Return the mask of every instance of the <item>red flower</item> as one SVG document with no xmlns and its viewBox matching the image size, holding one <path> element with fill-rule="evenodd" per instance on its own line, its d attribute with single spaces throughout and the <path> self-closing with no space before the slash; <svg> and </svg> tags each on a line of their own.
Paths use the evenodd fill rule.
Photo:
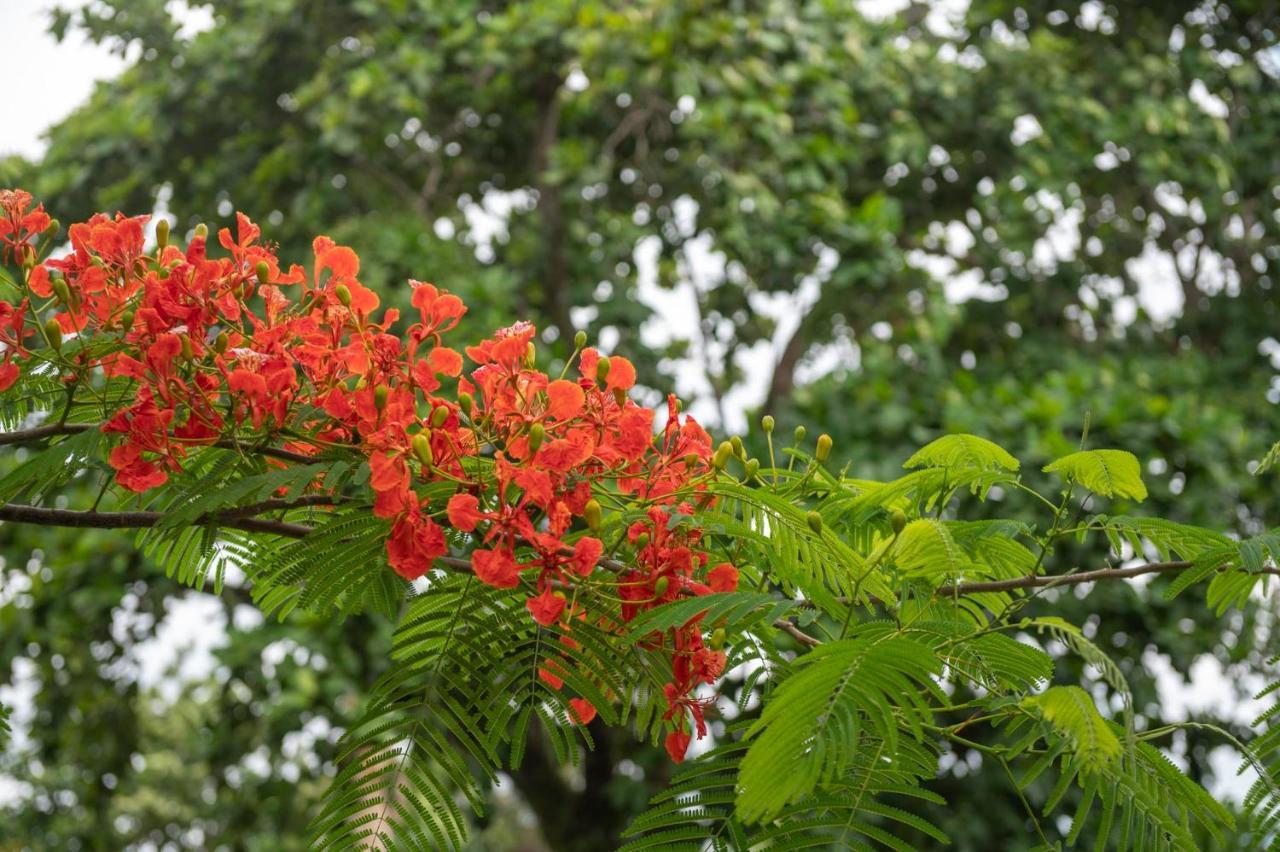
<svg viewBox="0 0 1280 852">
<path fill-rule="evenodd" d="M 667 751 L 673 762 L 678 764 L 683 762 L 689 745 L 691 740 L 691 735 L 687 732 L 683 730 L 674 730 L 667 735 L 664 744 Z"/>
<path fill-rule="evenodd" d="M 401 576 L 408 580 L 416 579 L 429 571 L 435 558 L 444 555 L 448 550 L 443 530 L 430 519 L 414 510 L 403 515 L 393 526 L 386 544 L 388 558 L 392 568 Z"/>
<path fill-rule="evenodd" d="M 489 550 L 479 549 L 472 553 L 471 560 L 473 569 L 478 578 L 487 584 L 499 588 L 514 588 L 519 585 L 519 570 L 512 553 L 504 549 Z"/>
<path fill-rule="evenodd" d="M 540 595 L 527 599 L 526 606 L 535 621 L 544 626 L 549 626 L 557 620 L 566 606 L 566 602 L 563 593 L 556 592 L 548 587 Z"/>
<path fill-rule="evenodd" d="M 575 543 L 573 558 L 573 569 L 579 575 L 585 577 L 593 572 L 603 551 L 603 544 L 599 539 L 585 535 Z"/>
<path fill-rule="evenodd" d="M 586 699 L 580 698 L 574 698 L 569 701 L 571 708 L 571 715 L 574 721 L 583 725 L 589 724 L 597 715 L 597 711 L 594 705 Z"/>
<path fill-rule="evenodd" d="M 471 493 L 459 493 L 450 498 L 447 507 L 447 515 L 452 526 L 463 532 L 470 532 L 474 531 L 479 522 L 488 516 L 480 510 L 478 498 Z"/>
<path fill-rule="evenodd" d="M 707 575 L 708 584 L 713 592 L 731 592 L 736 590 L 739 579 L 739 573 L 733 565 L 728 563 L 721 563 L 710 570 Z"/>
</svg>

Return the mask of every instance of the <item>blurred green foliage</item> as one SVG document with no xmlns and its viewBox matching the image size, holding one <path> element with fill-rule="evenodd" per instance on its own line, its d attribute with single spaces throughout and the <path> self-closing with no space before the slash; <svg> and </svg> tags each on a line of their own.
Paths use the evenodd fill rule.
<svg viewBox="0 0 1280 852">
<path fill-rule="evenodd" d="M 427 278 L 464 296 L 479 331 L 530 317 L 552 343 L 583 327 L 633 358 L 651 389 L 689 382 L 713 411 L 757 408 L 836 437 L 836 452 L 864 476 L 888 475 L 919 445 L 951 429 L 990 436 L 1033 466 L 1074 448 L 1089 412 L 1093 445 L 1129 448 L 1144 462 L 1154 514 L 1249 533 L 1280 516 L 1275 479 L 1248 473 L 1280 431 L 1276 292 L 1280 103 L 1274 3 L 972 1 L 955 21 L 919 2 L 876 20 L 845 0 L 751 1 L 215 0 L 212 29 L 185 36 L 162 0 L 102 0 L 52 15 L 55 33 L 81 30 L 136 60 L 51 133 L 41 162 L 0 161 L 0 182 L 30 188 L 65 222 L 102 210 L 148 211 L 162 197 L 183 225 L 226 223 L 239 208 L 299 260 L 320 232 L 359 250 L 366 280 L 391 301 L 406 301 L 406 277 Z M 28 575 L 30 588 L 0 598 L 0 672 L 34 667 L 36 714 L 2 768 L 29 787 L 21 805 L 0 820 L 0 844 L 24 837 L 44 848 L 92 848 L 167 838 L 181 847 L 293 848 L 319 785 L 329 742 L 292 770 L 285 743 L 310 723 L 341 727 L 385 659 L 386 624 L 293 622 L 232 629 L 214 672 L 166 704 L 111 664 L 132 656 L 181 591 L 111 537 L 0 527 L 7 586 Z M 616 733 L 602 733 L 584 775 L 563 775 L 533 747 L 478 848 L 540 849 L 533 823 L 553 849 L 605 849 L 667 767 L 661 758 Z M 1274 653 L 1269 614 L 1254 606 L 1226 628 L 1191 621 L 1196 605 L 1121 586 L 1070 599 L 1132 680 L 1137 711 L 1160 700 L 1142 656 L 1154 646 L 1182 673 L 1207 649 L 1225 669 Z M 1004 775 L 962 755 L 938 780 L 951 810 L 931 815 L 964 850 L 1023 848 L 1031 842 Z M 308 652 L 270 672 L 262 666 L 263 650 L 281 641 Z M 682 317 L 655 315 L 652 286 L 683 293 Z M 1207 745 L 1188 736 L 1181 757 L 1203 772 Z M 1145 310 L 1153 278 L 1178 312 Z M 946 297 L 947 281 L 980 294 L 962 304 Z M 1106 554 L 1079 551 L 1082 568 L 1099 565 Z M 119 631 L 126 609 L 150 616 Z"/>
</svg>

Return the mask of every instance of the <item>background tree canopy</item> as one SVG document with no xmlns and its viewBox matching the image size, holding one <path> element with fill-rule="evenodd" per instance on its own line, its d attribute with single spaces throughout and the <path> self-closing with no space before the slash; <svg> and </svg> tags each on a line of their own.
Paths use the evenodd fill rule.
<svg viewBox="0 0 1280 852">
<path fill-rule="evenodd" d="M 294 256 L 321 230 L 358 249 L 386 301 L 408 303 L 407 277 L 428 278 L 464 296 L 476 330 L 528 316 L 566 356 L 576 328 L 627 351 L 649 387 L 677 386 L 703 415 L 734 429 L 759 412 L 828 432 L 862 475 L 892 475 L 914 448 L 947 430 L 981 434 L 1016 450 L 1029 470 L 1072 449 L 1088 411 L 1097 443 L 1134 450 L 1146 468 L 1152 514 L 1253 534 L 1280 515 L 1275 482 L 1249 470 L 1280 434 L 1276 211 L 1280 190 L 1280 54 L 1275 3 L 1007 2 L 907 6 L 888 15 L 854 2 L 294 0 L 215 0 L 212 28 L 184 38 L 163 0 L 101 0 L 52 15 L 54 33 L 80 29 L 131 57 L 131 67 L 51 132 L 41 162 L 0 162 L 0 184 L 27 186 L 66 222 L 102 209 L 145 210 L 174 197 L 179 230 L 245 210 Z M 0 819 L 0 841 L 31 837 L 50 849 L 150 841 L 265 849 L 304 847 L 297 814 L 313 807 L 334 749 L 332 732 L 350 722 L 359 692 L 386 666 L 389 630 L 375 618 L 328 625 L 294 616 L 282 624 L 249 618 L 233 585 L 219 595 L 230 631 L 213 670 L 172 697 L 139 688 L 135 656 L 182 590 L 116 536 L 1 528 L 0 673 L 35 688 L 35 709 L 0 768 L 19 782 L 19 803 Z M 1129 676 L 1138 714 L 1157 705 L 1156 672 L 1218 671 L 1215 687 L 1238 695 L 1187 711 L 1240 731 L 1244 717 L 1229 710 L 1259 685 L 1232 674 L 1275 653 L 1269 602 L 1256 600 L 1234 622 L 1197 623 L 1198 601 L 1147 596 L 1143 587 L 1111 583 L 1086 595 L 1060 594 Z M 476 848 L 606 849 L 670 771 L 662 757 L 624 734 L 591 728 L 598 747 L 574 772 L 560 771 L 545 742 L 500 789 Z M 967 762 L 963 753 L 941 770 L 949 809 L 923 808 L 961 850 L 1033 846 L 1000 767 Z M 1189 734 L 1175 742 L 1175 757 L 1200 775 L 1210 768 L 1206 743 Z M 1101 553 L 1078 549 L 1080 565 L 1100 563 Z"/>
</svg>

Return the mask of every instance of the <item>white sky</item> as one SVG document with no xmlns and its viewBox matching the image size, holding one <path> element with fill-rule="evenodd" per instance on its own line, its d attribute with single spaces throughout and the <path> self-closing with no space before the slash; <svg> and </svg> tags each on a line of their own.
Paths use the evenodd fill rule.
<svg viewBox="0 0 1280 852">
<path fill-rule="evenodd" d="M 48 34 L 49 10 L 55 4 L 49 0 L 0 0 L 0 33 L 4 34 L 6 65 L 23 69 L 24 85 L 7 87 L 5 94 L 6 111 L 11 115 L 23 116 L 23 121 L 0 121 L 0 155 L 19 153 L 31 157 L 39 156 L 44 146 L 39 136 L 48 127 L 67 115 L 91 93 L 95 82 L 116 75 L 124 66 L 124 61 L 103 48 L 90 44 L 77 34 L 72 34 L 60 45 Z"/>
</svg>

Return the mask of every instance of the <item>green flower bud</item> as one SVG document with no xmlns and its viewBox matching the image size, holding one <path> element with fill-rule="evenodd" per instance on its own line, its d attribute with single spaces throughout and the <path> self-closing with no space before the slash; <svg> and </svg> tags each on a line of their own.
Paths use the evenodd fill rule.
<svg viewBox="0 0 1280 852">
<path fill-rule="evenodd" d="M 833 442 L 830 436 L 824 433 L 819 436 L 816 443 L 815 458 L 819 463 L 824 463 L 829 456 L 832 448 Z"/>
<path fill-rule="evenodd" d="M 605 383 L 610 372 L 611 364 L 608 358 L 601 358 L 597 364 L 596 379 L 601 383 Z"/>
<path fill-rule="evenodd" d="M 124 312 L 121 317 L 121 325 L 126 330 L 131 329 L 134 321 L 135 315 L 134 311 L 130 309 Z"/>
<path fill-rule="evenodd" d="M 748 481 L 755 478 L 760 468 L 760 463 L 758 459 L 752 458 L 746 461 L 744 465 L 745 479 Z"/>
<path fill-rule="evenodd" d="M 420 433 L 412 439 L 411 445 L 415 455 L 423 466 L 430 467 L 434 461 L 430 440 L 427 434 Z"/>
<path fill-rule="evenodd" d="M 56 319 L 51 318 L 44 323 L 44 330 L 51 346 L 55 352 L 60 351 L 63 343 L 61 326 Z"/>
<path fill-rule="evenodd" d="M 669 586 L 669 578 L 666 576 L 662 576 L 655 582 L 653 588 L 654 596 L 658 598 L 663 597 Z"/>
<path fill-rule="evenodd" d="M 338 284 L 335 288 L 335 294 L 342 305 L 349 308 L 352 303 L 352 297 L 349 288 L 343 284 Z"/>
<path fill-rule="evenodd" d="M 51 279 L 51 287 L 58 299 L 64 304 L 70 305 L 72 301 L 71 293 L 65 279 L 59 277 Z"/>
<path fill-rule="evenodd" d="M 61 229 L 60 221 L 56 219 L 51 219 L 46 230 L 50 237 L 56 236 Z"/>
<path fill-rule="evenodd" d="M 193 345 L 189 336 L 185 333 L 180 335 L 181 351 L 183 358 L 187 360 L 192 360 L 195 358 Z"/>
<path fill-rule="evenodd" d="M 798 425 L 794 431 L 794 441 L 797 445 L 803 442 L 806 436 L 807 431 L 803 425 Z"/>
<path fill-rule="evenodd" d="M 766 434 L 772 434 L 775 427 L 775 418 L 771 415 L 764 415 L 761 420 L 761 427 Z"/>
<path fill-rule="evenodd" d="M 745 455 L 744 445 L 741 436 L 733 435 L 730 440 L 733 455 L 736 457 L 741 458 Z"/>
<path fill-rule="evenodd" d="M 619 388 L 614 388 L 613 395 L 616 403 L 619 407 L 623 407 L 627 400 L 627 392 Z"/>
<path fill-rule="evenodd" d="M 470 417 L 474 407 L 474 399 L 472 395 L 464 392 L 459 395 L 458 400 L 459 406 L 462 412 L 465 416 Z"/>
<path fill-rule="evenodd" d="M 229 344 L 229 337 L 225 331 L 219 333 L 215 339 L 214 344 L 214 350 L 219 354 L 224 354 Z"/>
<path fill-rule="evenodd" d="M 584 508 L 583 515 L 585 521 L 590 529 L 594 531 L 600 528 L 602 521 L 602 510 L 598 501 L 594 498 L 587 501 Z"/>
<path fill-rule="evenodd" d="M 523 361 L 526 368 L 532 369 L 536 363 L 536 349 L 531 340 L 527 345 Z"/>
<path fill-rule="evenodd" d="M 712 458 L 712 465 L 717 470 L 724 470 L 728 463 L 729 458 L 733 455 L 732 445 L 727 440 L 718 446 Z"/>
<path fill-rule="evenodd" d="M 890 513 L 890 521 L 894 534 L 900 534 L 907 524 L 907 518 L 904 512 L 895 508 Z"/>
<path fill-rule="evenodd" d="M 374 400 L 375 408 L 378 412 L 382 412 L 385 408 L 387 401 L 389 392 L 387 386 L 377 386 L 374 390 Z"/>
<path fill-rule="evenodd" d="M 265 261 L 259 261 L 256 265 L 256 269 L 255 270 L 257 279 L 260 284 L 265 284 L 269 283 L 270 275 L 270 269 L 269 264 Z"/>
<path fill-rule="evenodd" d="M 446 406 L 442 405 L 437 407 L 432 411 L 430 423 L 435 428 L 440 428 L 448 418 L 449 414 L 449 410 Z"/>
<path fill-rule="evenodd" d="M 806 516 L 806 520 L 811 530 L 815 533 L 821 533 L 823 525 L 822 517 L 817 511 L 809 511 Z"/>
<path fill-rule="evenodd" d="M 647 547 L 650 541 L 650 537 L 648 533 L 641 533 L 635 540 L 634 545 L 637 551 L 642 550 Z"/>
<path fill-rule="evenodd" d="M 170 233 L 170 225 L 167 219 L 161 218 L 157 220 L 155 232 L 156 236 L 157 248 L 163 250 L 168 244 Z"/>
<path fill-rule="evenodd" d="M 585 330 L 580 330 L 575 333 L 574 342 L 575 348 L 580 350 L 584 348 L 587 342 L 587 334 Z"/>
<path fill-rule="evenodd" d="M 726 632 L 724 628 L 716 628 L 710 637 L 709 644 L 712 650 L 717 651 L 721 650 L 725 646 L 726 638 Z"/>
<path fill-rule="evenodd" d="M 208 235 L 208 225 L 201 223 L 196 225 L 193 231 L 195 237 L 199 239 L 206 239 Z"/>
<path fill-rule="evenodd" d="M 537 451 L 542 444 L 545 436 L 545 427 L 540 423 L 534 423 L 530 428 L 528 440 L 528 445 L 531 453 Z"/>
</svg>

